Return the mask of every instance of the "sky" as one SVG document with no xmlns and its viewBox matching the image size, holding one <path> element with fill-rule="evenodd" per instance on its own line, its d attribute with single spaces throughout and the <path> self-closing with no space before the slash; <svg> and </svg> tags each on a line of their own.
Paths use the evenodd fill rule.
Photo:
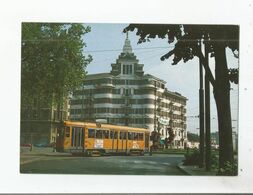
<svg viewBox="0 0 253 195">
<path fill-rule="evenodd" d="M 129 39 L 134 53 L 141 64 L 144 64 L 144 74 L 151 74 L 166 81 L 167 82 L 166 86 L 169 90 L 178 92 L 187 98 L 187 131 L 199 134 L 199 121 L 197 117 L 199 113 L 199 68 L 199 59 L 196 57 L 186 63 L 181 62 L 176 65 L 171 65 L 173 57 L 161 62 L 160 57 L 165 54 L 171 49 L 173 48 L 173 44 L 168 44 L 167 40 L 157 38 L 153 39 L 149 42 L 138 44 L 138 36 L 135 35 L 135 32 L 129 32 Z M 86 71 L 90 74 L 110 72 L 111 68 L 111 63 L 115 63 L 122 50 L 126 36 L 127 35 L 121 31 L 129 24 L 104 24 L 95 23 L 91 24 L 84 24 L 91 27 L 91 32 L 84 35 L 84 40 L 87 46 L 84 49 L 85 54 L 89 54 L 92 55 L 93 61 L 87 66 Z M 233 131 L 237 131 L 238 113 L 238 85 L 231 84 L 231 101 L 232 123 Z M 211 90 L 211 131 L 214 132 L 218 131 L 217 122 L 217 116 L 215 102 L 213 98 L 212 87 Z M 231 51 L 227 48 L 227 60 L 229 68 L 237 68 L 239 62 L 233 55 Z M 209 62 L 210 67 L 214 72 L 214 59 L 210 57 Z"/>
</svg>

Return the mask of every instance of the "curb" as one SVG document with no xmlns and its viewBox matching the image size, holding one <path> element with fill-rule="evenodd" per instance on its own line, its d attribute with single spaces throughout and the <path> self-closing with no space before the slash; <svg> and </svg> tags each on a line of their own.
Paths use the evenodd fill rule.
<svg viewBox="0 0 253 195">
<path fill-rule="evenodd" d="M 181 163 L 180 163 L 177 165 L 179 169 L 180 169 L 186 173 L 186 174 L 194 176 L 216 176 L 216 174 L 215 173 L 211 171 L 207 171 L 199 169 L 195 167 L 187 166 L 183 165 L 182 161 Z"/>
<path fill-rule="evenodd" d="M 36 156 L 40 157 L 44 156 L 42 157 L 72 157 L 72 155 L 70 154 L 58 154 L 44 153 L 23 153 L 19 155 L 22 156 L 32 156 L 36 157 Z"/>
<path fill-rule="evenodd" d="M 183 162 L 182 162 L 178 164 L 177 167 L 179 169 L 187 175 L 192 175 L 192 174 L 188 172 L 188 171 L 183 168 Z"/>
</svg>

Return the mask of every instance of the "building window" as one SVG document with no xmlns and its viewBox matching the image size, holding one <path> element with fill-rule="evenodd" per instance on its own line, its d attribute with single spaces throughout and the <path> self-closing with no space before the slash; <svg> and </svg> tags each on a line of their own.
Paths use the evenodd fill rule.
<svg viewBox="0 0 253 195">
<path fill-rule="evenodd" d="M 134 90 L 135 89 L 131 88 L 131 94 L 135 95 L 134 94 Z"/>
<path fill-rule="evenodd" d="M 123 96 L 124 92 L 124 88 L 119 89 L 121 90 L 120 92 Z"/>
<path fill-rule="evenodd" d="M 126 96 L 130 95 L 131 92 L 130 89 L 125 89 L 125 94 Z"/>
<path fill-rule="evenodd" d="M 123 74 L 132 74 L 132 65 L 123 65 Z"/>
<path fill-rule="evenodd" d="M 115 94 L 120 94 L 120 89 L 115 89 Z"/>
</svg>

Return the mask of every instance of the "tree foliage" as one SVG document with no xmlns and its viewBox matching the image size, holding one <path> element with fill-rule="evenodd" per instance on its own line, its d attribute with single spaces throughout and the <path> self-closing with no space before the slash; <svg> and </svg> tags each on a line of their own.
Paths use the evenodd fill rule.
<svg viewBox="0 0 253 195">
<path fill-rule="evenodd" d="M 85 46 L 82 36 L 90 31 L 90 27 L 86 27 L 80 24 L 44 23 L 22 23 L 22 42 L 21 77 L 22 103 L 28 104 L 35 97 L 43 97 L 44 101 L 52 100 L 52 98 L 57 101 L 81 84 L 85 76 L 85 66 L 92 60 L 91 56 L 85 57 L 83 50 Z"/>
<path fill-rule="evenodd" d="M 230 81 L 236 84 L 238 84 L 239 80 L 238 82 L 238 68 L 232 68 L 228 70 L 228 74 L 229 78 Z"/>
<path fill-rule="evenodd" d="M 168 144 L 171 144 L 175 137 L 175 135 L 172 129 L 173 128 L 169 128 L 169 135 L 168 140 Z"/>
<path fill-rule="evenodd" d="M 161 134 L 157 131 L 152 131 L 150 137 L 150 139 L 153 143 L 152 148 L 154 149 L 158 149 L 160 144 L 161 136 Z"/>
<path fill-rule="evenodd" d="M 238 57 L 237 51 L 239 51 L 239 26 L 227 25 L 172 25 L 150 24 L 131 24 L 123 30 L 124 32 L 137 30 L 136 35 L 140 36 L 138 43 L 142 43 L 150 40 L 157 37 L 162 39 L 167 38 L 169 44 L 174 43 L 175 45 L 174 49 L 169 51 L 161 57 L 161 60 L 165 60 L 172 56 L 173 56 L 173 61 L 172 65 L 176 65 L 181 61 L 186 62 L 192 59 L 196 56 L 203 59 L 203 55 L 200 48 L 200 40 L 206 45 L 208 49 L 208 53 L 211 53 L 211 56 L 214 57 L 214 45 L 221 45 L 225 47 L 229 47 L 233 51 L 235 56 Z M 235 71 L 227 73 L 232 75 L 229 81 L 234 82 L 238 81 L 238 69 Z M 211 72 L 207 73 L 211 75 Z"/>
<path fill-rule="evenodd" d="M 193 142 L 198 142 L 199 140 L 199 136 L 198 135 L 193 133 L 187 132 L 187 137 L 188 141 Z"/>
</svg>

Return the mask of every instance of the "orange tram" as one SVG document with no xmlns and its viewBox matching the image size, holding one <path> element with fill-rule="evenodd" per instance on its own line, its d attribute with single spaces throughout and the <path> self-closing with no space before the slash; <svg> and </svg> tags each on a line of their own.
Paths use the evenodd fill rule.
<svg viewBox="0 0 253 195">
<path fill-rule="evenodd" d="M 56 144 L 56 151 L 67 152 L 71 153 L 74 155 L 78 155 L 97 156 L 109 154 L 128 155 L 144 155 L 144 152 L 149 152 L 149 144 L 150 134 L 149 130 L 142 128 L 138 128 L 106 124 L 85 122 L 69 121 L 65 121 L 62 127 L 58 129 Z"/>
</svg>

